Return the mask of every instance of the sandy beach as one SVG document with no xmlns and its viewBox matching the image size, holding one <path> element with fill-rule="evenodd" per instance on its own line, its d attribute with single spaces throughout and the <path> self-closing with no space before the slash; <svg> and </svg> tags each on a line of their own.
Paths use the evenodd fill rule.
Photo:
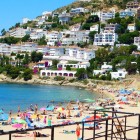
<svg viewBox="0 0 140 140">
<path fill-rule="evenodd" d="M 74 85 L 78 86 L 79 87 L 83 87 L 94 92 L 100 93 L 102 99 L 103 97 L 104 99 L 104 95 L 108 95 L 118 106 L 118 101 L 117 103 L 118 98 L 116 97 L 117 93 L 117 90 L 123 87 L 127 89 L 128 88 L 138 88 L 139 86 L 137 79 L 121 84 L 116 83 L 117 86 L 113 85 L 105 85 L 99 84 L 95 86 L 94 84 L 90 82 L 86 85 L 79 83 L 77 85 L 74 83 L 63 83 L 63 85 L 69 85 L 73 86 Z M 88 116 L 91 117 L 94 115 L 90 113 L 94 112 L 86 109 L 74 110 L 72 108 L 71 112 L 71 116 L 73 117 L 68 117 L 65 119 L 57 119 L 58 113 L 49 112 L 48 111 L 46 115 L 48 120 L 50 113 L 52 116 L 52 125 L 61 124 L 68 121 L 81 122 L 84 118 Z M 54 139 L 57 140 L 75 140 L 77 139 L 76 134 L 71 132 L 76 130 L 76 125 L 70 125 L 72 126 L 67 126 L 56 128 L 55 127 Z M 12 140 L 34 140 L 51 139 L 50 134 L 51 136 L 51 131 L 52 130 L 48 129 L 46 130 L 42 130 L 36 131 L 42 133 L 40 134 L 48 135 L 48 137 L 38 137 L 34 138 L 33 133 L 34 132 L 30 132 L 26 134 L 12 134 Z M 136 107 L 130 105 L 134 104 L 136 100 L 134 100 L 129 102 L 132 104 L 119 104 L 119 108 L 117 108 L 117 111 L 129 112 L 134 113 L 140 113 L 139 107 L 140 109 L 139 102 Z M 48 80 L 40 81 L 42 80 L 34 78 L 27 83 L 31 84 L 55 84 L 60 85 L 60 82 L 59 82 Z M 3 75 L 0 75 L 0 82 L 7 82 L 24 83 L 22 79 L 13 81 Z M 139 125 L 138 124 L 138 117 L 131 117 L 127 119 L 127 124 L 135 126 Z M 15 130 L 16 129 L 11 126 L 13 125 L 4 125 L 0 124 L 0 130 L 7 131 Z M 133 138 L 137 139 L 138 131 L 134 130 L 126 133 L 128 138 Z M 85 139 L 93 137 L 93 130 L 89 130 L 85 129 L 84 132 L 84 139 Z M 96 129 L 96 134 L 105 130 L 105 125 L 99 123 L 99 127 L 97 131 Z M 0 136 L 0 140 L 8 140 L 9 136 L 5 135 L 6 136 Z M 79 117 L 75 117 L 75 116 L 78 112 L 82 111 L 82 115 Z M 67 111 L 66 109 L 62 112 L 68 116 L 68 110 Z M 12 114 L 12 118 L 16 118 L 18 114 Z M 43 115 L 40 121 L 41 122 L 43 122 L 44 117 Z M 101 114 L 97 114 L 101 117 L 103 113 Z M 112 115 L 108 113 L 108 117 Z M 110 125 L 108 129 L 112 129 Z M 100 138 L 100 140 L 104 140 L 104 138 Z M 87 103 L 83 105 L 86 107 Z M 22 129 L 25 129 L 24 125 Z M 82 134 L 82 132 L 81 131 L 80 138 Z M 80 127 L 82 128 L 81 124 Z M 117 133 L 117 130 L 113 130 L 116 131 Z M 41 113 L 40 111 L 39 114 Z"/>
</svg>

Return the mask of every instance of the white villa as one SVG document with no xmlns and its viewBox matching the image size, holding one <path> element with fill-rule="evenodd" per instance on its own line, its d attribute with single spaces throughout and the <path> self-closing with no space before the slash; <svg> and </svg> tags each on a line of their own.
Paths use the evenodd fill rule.
<svg viewBox="0 0 140 140">
<path fill-rule="evenodd" d="M 90 31 L 94 31 L 98 32 L 99 26 L 99 24 L 95 24 L 97 25 L 93 25 L 90 27 Z"/>
<path fill-rule="evenodd" d="M 136 28 L 135 24 L 128 24 L 127 29 L 128 30 L 131 32 L 135 31 L 136 29 Z"/>
<path fill-rule="evenodd" d="M 101 66 L 101 70 L 106 70 L 104 71 L 108 70 L 112 70 L 112 65 L 107 65 L 107 62 L 103 62 L 105 63 Z"/>
<path fill-rule="evenodd" d="M 76 71 L 72 71 L 62 70 L 41 70 L 40 72 L 40 76 L 43 77 L 49 77 L 58 76 L 71 77 L 75 77 Z"/>
<path fill-rule="evenodd" d="M 85 69 L 90 66 L 90 63 L 88 62 L 79 62 L 76 64 L 71 64 L 66 61 L 67 62 L 59 62 L 61 63 L 57 64 L 57 67 L 59 70 L 66 69 L 67 66 L 70 66 L 72 68 L 77 68 L 75 69 L 80 68 L 85 68 Z"/>
<path fill-rule="evenodd" d="M 44 68 L 52 66 L 52 61 L 50 60 L 43 60 L 39 62 L 33 67 L 36 68 Z"/>
<path fill-rule="evenodd" d="M 61 14 L 58 16 L 59 20 L 60 23 L 63 24 L 67 24 L 71 19 L 71 15 L 67 13 L 63 14 Z"/>
<path fill-rule="evenodd" d="M 112 10 L 108 11 L 101 11 L 100 15 L 101 13 L 100 17 L 100 19 L 103 23 L 104 22 L 115 17 L 115 10 Z"/>
<path fill-rule="evenodd" d="M 21 38 L 25 36 L 26 34 L 30 34 L 30 33 L 29 29 L 18 28 L 14 28 L 16 29 L 9 30 L 10 37 L 11 36 L 18 38 Z"/>
<path fill-rule="evenodd" d="M 127 72 L 123 70 L 119 70 L 116 72 L 110 72 L 111 74 L 111 79 L 118 79 L 125 78 L 127 74 Z"/>
<path fill-rule="evenodd" d="M 73 8 L 70 10 L 70 14 L 73 15 L 87 12 L 90 10 L 80 7 L 77 8 Z"/>
</svg>

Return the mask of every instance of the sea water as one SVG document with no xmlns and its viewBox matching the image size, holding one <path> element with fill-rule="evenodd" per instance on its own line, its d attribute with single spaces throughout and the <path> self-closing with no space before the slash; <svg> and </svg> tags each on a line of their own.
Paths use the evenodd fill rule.
<svg viewBox="0 0 140 140">
<path fill-rule="evenodd" d="M 18 108 L 19 105 L 22 111 L 28 108 L 31 104 L 33 105 L 38 104 L 39 107 L 45 107 L 53 101 L 53 103 L 66 102 L 68 102 L 72 100 L 74 101 L 79 100 L 81 101 L 87 98 L 93 99 L 97 99 L 99 96 L 98 94 L 94 94 L 81 88 L 65 86 L 44 85 L 38 85 L 20 84 L 0 84 L 0 109 L 4 109 L 5 112 L 7 112 L 10 110 L 14 111 L 12 112 L 17 112 Z"/>
</svg>

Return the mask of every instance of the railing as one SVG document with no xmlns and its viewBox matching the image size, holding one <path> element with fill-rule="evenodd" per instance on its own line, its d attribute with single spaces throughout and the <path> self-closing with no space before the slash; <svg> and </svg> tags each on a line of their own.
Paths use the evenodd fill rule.
<svg viewBox="0 0 140 140">
<path fill-rule="evenodd" d="M 61 125 L 57 125 L 47 126 L 43 128 L 27 129 L 19 131 L 10 131 L 6 132 L 2 130 L 0 132 L 0 137 L 4 135 L 9 135 L 9 140 L 12 140 L 12 134 L 18 133 L 24 131 L 28 132 L 33 131 L 47 129 L 51 129 L 51 136 L 50 134 L 51 140 L 55 140 L 54 133 L 55 135 L 55 128 L 63 127 L 66 126 L 70 126 L 78 124 L 81 124 L 82 126 L 82 140 L 94 140 L 100 138 L 104 138 L 106 140 L 112 140 L 116 139 L 123 140 L 140 140 L 140 114 L 131 113 L 127 112 L 114 111 L 114 109 L 111 110 L 113 111 L 105 110 L 107 111 L 99 110 L 95 110 L 94 113 L 94 117 L 96 116 L 97 112 L 104 112 L 111 113 L 112 115 L 110 118 L 96 119 L 92 121 L 90 121 L 78 122 Z M 92 123 L 90 122 L 94 123 L 93 132 L 93 137 L 85 139 L 85 123 Z M 127 124 L 127 118 L 131 118 L 129 117 L 137 117 L 138 119 L 138 125 L 136 126 L 131 126 Z M 136 130 L 138 130 L 137 136 L 138 137 L 134 139 L 133 137 L 129 139 L 126 132 L 134 130 L 138 129 Z M 95 128 L 96 123 L 101 123 L 99 124 L 105 125 L 105 131 L 99 132 L 97 133 L 96 129 Z M 116 124 L 115 120 L 117 120 L 118 125 L 122 126 L 121 127 L 120 130 L 115 132 L 115 128 L 117 130 Z M 124 119 L 124 125 L 121 125 L 119 119 Z M 117 116 L 117 114 L 121 114 L 123 116 Z M 119 134 L 119 136 L 117 135 L 116 137 L 116 134 Z"/>
</svg>

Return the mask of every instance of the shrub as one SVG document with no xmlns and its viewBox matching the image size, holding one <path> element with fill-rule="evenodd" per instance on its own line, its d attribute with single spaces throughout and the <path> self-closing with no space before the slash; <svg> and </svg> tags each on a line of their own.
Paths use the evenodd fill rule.
<svg viewBox="0 0 140 140">
<path fill-rule="evenodd" d="M 59 76 L 57 76 L 55 77 L 54 78 L 55 81 L 60 81 L 65 80 L 65 77 Z"/>
<path fill-rule="evenodd" d="M 71 83 L 75 82 L 75 79 L 73 78 L 68 81 Z"/>
</svg>

